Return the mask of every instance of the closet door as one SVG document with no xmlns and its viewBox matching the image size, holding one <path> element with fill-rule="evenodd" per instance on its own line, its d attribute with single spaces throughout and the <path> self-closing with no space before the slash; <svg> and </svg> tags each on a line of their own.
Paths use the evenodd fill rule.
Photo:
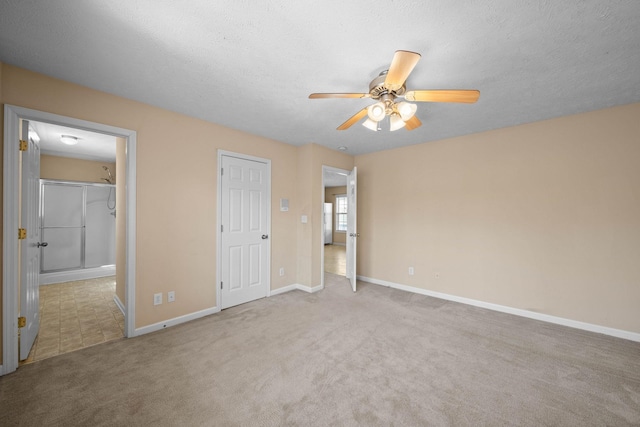
<svg viewBox="0 0 640 427">
<path fill-rule="evenodd" d="M 84 205 L 83 200 L 84 186 L 64 183 L 42 183 L 42 233 L 41 240 L 47 242 L 48 246 L 41 249 L 41 271 L 46 272 L 83 268 L 83 261 Z"/>
</svg>

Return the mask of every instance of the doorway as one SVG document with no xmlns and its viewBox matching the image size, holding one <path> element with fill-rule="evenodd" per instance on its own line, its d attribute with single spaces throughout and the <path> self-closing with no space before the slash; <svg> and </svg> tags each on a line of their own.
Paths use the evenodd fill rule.
<svg viewBox="0 0 640 427">
<path fill-rule="evenodd" d="M 126 306 L 119 307 L 124 313 L 124 336 L 131 337 L 135 335 L 135 202 L 136 176 L 135 164 L 136 142 L 136 132 L 129 130 L 5 104 L 4 165 L 4 199 L 3 216 L 4 220 L 3 245 L 3 363 L 0 367 L 0 376 L 12 372 L 18 367 L 18 317 L 23 315 L 18 302 L 22 293 L 18 284 L 22 268 L 20 262 L 18 233 L 14 232 L 20 227 L 20 144 L 21 122 L 34 121 L 72 128 L 122 138 L 124 150 L 123 172 L 126 177 L 120 184 L 126 207 L 124 214 L 125 243 L 124 266 L 124 291 Z M 30 292 L 33 297 L 39 297 L 38 286 Z M 38 204 L 38 200 L 31 200 L 32 203 Z"/>
<path fill-rule="evenodd" d="M 116 162 L 116 137 L 75 128 L 34 121 L 28 121 L 28 138 L 38 140 L 40 157 L 38 175 L 40 179 L 39 216 L 37 225 L 40 229 L 39 266 L 39 324 L 37 336 L 32 345 L 23 344 L 24 328 L 20 330 L 20 364 L 29 363 L 123 337 L 124 333 L 124 314 L 115 301 L 119 299 L 116 289 L 116 226 L 117 219 Z"/>
<path fill-rule="evenodd" d="M 324 288 L 326 277 L 333 278 L 332 282 L 341 282 L 342 277 L 348 279 L 354 292 L 356 288 L 355 261 L 356 241 L 357 234 L 355 230 L 356 222 L 356 169 L 350 171 L 326 166 L 322 166 L 323 189 L 322 238 L 321 263 L 323 267 L 322 284 Z"/>
</svg>

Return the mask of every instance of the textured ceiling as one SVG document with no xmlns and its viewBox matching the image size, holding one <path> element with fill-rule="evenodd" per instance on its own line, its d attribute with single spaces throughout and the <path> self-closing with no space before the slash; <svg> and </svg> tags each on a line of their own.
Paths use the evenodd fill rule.
<svg viewBox="0 0 640 427">
<path fill-rule="evenodd" d="M 350 154 L 360 154 L 640 101 L 640 2 L 636 0 L 617 1 L 585 0 L 545 1 L 541 0 L 429 1 L 356 0 L 300 1 L 193 0 L 185 3 L 173 0 L 49 0 L 3 0 L 0 4 L 0 61 L 27 69 L 297 146 L 313 142 L 335 149 L 344 145 Z M 480 100 L 475 105 L 420 103 L 417 115 L 424 125 L 413 131 L 373 132 L 358 124 L 343 132 L 335 128 L 371 101 L 364 99 L 307 99 L 311 92 L 368 92 L 368 82 L 388 66 L 397 49 L 416 51 L 423 56 L 406 83 L 409 89 L 480 89 Z"/>
</svg>

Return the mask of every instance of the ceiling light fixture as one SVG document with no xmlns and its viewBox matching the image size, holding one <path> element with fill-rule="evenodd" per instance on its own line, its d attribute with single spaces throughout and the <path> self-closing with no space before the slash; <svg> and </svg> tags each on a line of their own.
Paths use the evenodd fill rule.
<svg viewBox="0 0 640 427">
<path fill-rule="evenodd" d="M 78 138 L 74 136 L 66 135 L 61 135 L 60 140 L 63 143 L 69 145 L 76 145 L 78 142 Z"/>
<path fill-rule="evenodd" d="M 368 118 L 362 125 L 367 128 L 373 131 L 378 131 L 378 122 L 373 120 L 370 118 Z"/>
<path fill-rule="evenodd" d="M 404 122 L 412 118 L 415 114 L 417 110 L 417 105 L 403 101 L 396 104 L 396 108 L 398 113 Z"/>
<path fill-rule="evenodd" d="M 367 108 L 368 114 L 369 119 L 375 122 L 377 122 L 381 120 L 385 117 L 386 113 L 385 110 L 386 108 L 384 103 L 382 102 L 377 102 Z"/>
<path fill-rule="evenodd" d="M 405 125 L 405 123 L 399 114 L 395 113 L 391 115 L 390 116 L 390 131 L 394 131 L 403 128 Z"/>
</svg>

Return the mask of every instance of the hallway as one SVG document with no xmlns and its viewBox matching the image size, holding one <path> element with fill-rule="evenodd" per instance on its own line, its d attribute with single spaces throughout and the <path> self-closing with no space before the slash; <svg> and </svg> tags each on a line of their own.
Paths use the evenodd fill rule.
<svg viewBox="0 0 640 427">
<path fill-rule="evenodd" d="M 324 271 L 338 275 L 345 276 L 346 274 L 346 246 L 336 245 L 324 245 Z"/>
</svg>

